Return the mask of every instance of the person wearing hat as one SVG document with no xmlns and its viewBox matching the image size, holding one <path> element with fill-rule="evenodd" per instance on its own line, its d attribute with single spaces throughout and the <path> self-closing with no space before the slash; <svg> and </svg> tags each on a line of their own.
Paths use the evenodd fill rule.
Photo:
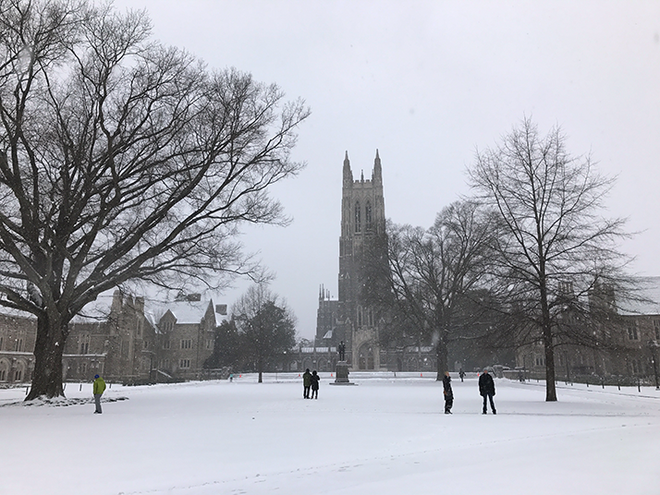
<svg viewBox="0 0 660 495">
<path fill-rule="evenodd" d="M 101 401 L 101 397 L 104 391 L 105 391 L 106 385 L 103 379 L 97 373 L 94 378 L 93 387 L 93 392 L 95 403 L 95 414 L 102 414 Z"/>
<path fill-rule="evenodd" d="M 491 409 L 493 414 L 496 414 L 496 410 L 494 404 L 493 398 L 495 394 L 495 388 L 494 381 L 491 375 L 489 374 L 487 369 L 485 368 L 478 381 L 480 394 L 483 398 L 483 408 L 482 413 L 487 415 L 487 400 L 489 400 Z"/>
</svg>

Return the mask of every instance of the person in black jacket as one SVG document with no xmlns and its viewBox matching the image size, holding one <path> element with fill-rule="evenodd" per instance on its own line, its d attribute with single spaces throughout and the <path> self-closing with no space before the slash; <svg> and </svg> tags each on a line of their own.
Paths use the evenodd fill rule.
<svg viewBox="0 0 660 495">
<path fill-rule="evenodd" d="M 453 405 L 453 393 L 451 385 L 451 380 L 450 375 L 447 370 L 443 379 L 443 388 L 445 404 L 445 414 L 451 414 L 451 409 Z"/>
<path fill-rule="evenodd" d="M 496 414 L 496 411 L 494 403 L 493 398 L 495 394 L 495 387 L 494 382 L 492 377 L 485 368 L 478 381 L 480 394 L 483 398 L 483 409 L 482 413 L 487 415 L 487 400 L 489 400 L 491 409 L 493 414 Z"/>
<path fill-rule="evenodd" d="M 311 396 L 310 398 L 318 399 L 318 395 L 319 385 L 320 378 L 316 370 L 312 370 L 311 381 Z"/>
<path fill-rule="evenodd" d="M 302 377 L 303 379 L 303 398 L 308 399 L 310 398 L 310 389 L 312 382 L 312 376 L 310 372 L 309 368 L 307 368 Z"/>
</svg>

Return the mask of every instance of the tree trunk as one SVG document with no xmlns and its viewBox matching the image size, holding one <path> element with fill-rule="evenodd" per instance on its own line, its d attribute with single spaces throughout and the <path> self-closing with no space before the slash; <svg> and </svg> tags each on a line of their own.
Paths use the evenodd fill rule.
<svg viewBox="0 0 660 495">
<path fill-rule="evenodd" d="M 51 325 L 46 316 L 37 318 L 37 334 L 34 353 L 35 359 L 35 366 L 30 391 L 25 400 L 32 400 L 43 396 L 50 398 L 64 396 L 63 383 L 63 366 L 62 359 L 66 335 L 61 324 Z"/>
<path fill-rule="evenodd" d="M 441 340 L 439 340 L 436 347 L 436 351 L 437 373 L 436 380 L 439 381 L 443 380 L 444 375 L 445 371 L 448 371 L 447 356 L 447 348 L 445 343 Z"/>
<path fill-rule="evenodd" d="M 546 401 L 557 401 L 555 378 L 554 353 L 552 326 L 548 301 L 547 278 L 543 275 L 540 282 L 541 309 L 542 323 L 542 337 L 544 345 L 545 357 L 546 385 Z M 542 258 L 541 267 L 542 273 L 545 273 L 545 263 Z M 542 252 L 541 247 L 538 251 Z"/>
<path fill-rule="evenodd" d="M 546 401 L 557 401 L 556 387 L 555 380 L 556 379 L 554 357 L 554 349 L 552 343 L 552 337 L 551 332 L 544 330 L 545 359 L 546 381 Z M 545 335 L 547 332 L 551 335 Z"/>
</svg>

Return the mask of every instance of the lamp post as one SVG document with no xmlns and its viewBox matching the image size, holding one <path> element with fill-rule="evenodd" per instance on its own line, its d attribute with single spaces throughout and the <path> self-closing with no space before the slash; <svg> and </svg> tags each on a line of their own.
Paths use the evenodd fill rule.
<svg viewBox="0 0 660 495">
<path fill-rule="evenodd" d="M 660 345 L 656 340 L 649 341 L 649 346 L 651 350 L 651 359 L 653 367 L 656 390 L 660 390 L 660 387 L 658 377 L 658 369 L 657 354 L 657 350 Z"/>
</svg>

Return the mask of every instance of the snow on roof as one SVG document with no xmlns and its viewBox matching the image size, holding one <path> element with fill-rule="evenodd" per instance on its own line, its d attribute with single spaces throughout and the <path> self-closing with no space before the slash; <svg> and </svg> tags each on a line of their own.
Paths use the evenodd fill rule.
<svg viewBox="0 0 660 495">
<path fill-rule="evenodd" d="M 173 314 L 179 324 L 184 323 L 200 323 L 212 301 L 207 300 L 193 301 L 174 301 L 170 302 L 162 301 L 156 302 L 147 300 L 145 303 L 145 315 L 153 324 L 157 323 L 168 310 Z"/>
<path fill-rule="evenodd" d="M 621 304 L 621 313 L 625 315 L 655 315 L 660 314 L 660 277 L 649 277 L 645 279 L 645 284 L 638 295 L 641 300 L 623 301 Z"/>
</svg>

